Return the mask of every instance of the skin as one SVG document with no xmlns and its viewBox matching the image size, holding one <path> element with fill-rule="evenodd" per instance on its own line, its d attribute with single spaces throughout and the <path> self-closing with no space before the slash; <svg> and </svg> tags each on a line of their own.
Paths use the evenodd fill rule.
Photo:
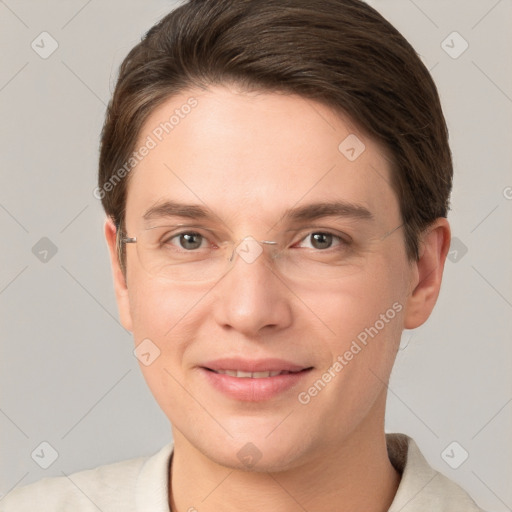
<svg viewBox="0 0 512 512">
<path fill-rule="evenodd" d="M 249 265 L 238 257 L 224 278 L 210 282 L 178 283 L 152 276 L 141 265 L 135 244 L 127 245 L 127 276 L 121 272 L 115 248 L 115 228 L 108 219 L 104 230 L 110 250 L 117 300 L 123 326 L 133 332 L 136 345 L 148 337 L 162 353 L 150 366 L 140 365 L 151 391 L 171 423 L 175 446 L 172 464 L 169 499 L 172 510 L 231 511 L 354 510 L 387 511 L 401 479 L 388 460 L 384 430 L 386 387 L 403 330 L 417 327 L 427 320 L 437 299 L 450 238 L 447 219 L 437 219 L 421 237 L 419 261 L 408 261 L 397 197 L 390 186 L 391 168 L 385 150 L 348 120 L 323 105 L 297 96 L 241 91 L 232 87 L 215 86 L 205 90 L 190 90 L 173 97 L 153 111 L 138 137 L 141 145 L 156 127 L 193 95 L 199 103 L 131 172 L 127 198 L 125 231 L 129 237 L 140 233 L 143 212 L 159 201 L 170 200 L 205 207 L 215 215 L 211 222 L 235 241 L 251 235 L 257 240 L 275 240 L 289 225 L 281 219 L 287 209 L 314 203 L 339 200 L 365 206 L 374 219 L 324 218 L 300 225 L 306 230 L 336 229 L 352 237 L 353 247 L 344 252 L 338 278 L 325 280 L 284 278 L 273 266 L 266 252 Z M 313 368 L 300 385 L 264 402 L 235 401 L 210 386 L 198 368 L 207 361 L 226 356 L 239 356 L 250 359 L 277 357 Z M 298 393 L 306 390 L 348 349 L 361 331 L 372 325 L 396 302 L 403 308 L 307 405 L 298 402 Z M 352 163 L 337 148 L 350 133 L 365 143 L 365 151 Z M 236 453 L 250 441 L 262 456 L 254 467 L 245 467 Z M 305 242 L 295 239 L 295 250 L 303 250 Z"/>
</svg>

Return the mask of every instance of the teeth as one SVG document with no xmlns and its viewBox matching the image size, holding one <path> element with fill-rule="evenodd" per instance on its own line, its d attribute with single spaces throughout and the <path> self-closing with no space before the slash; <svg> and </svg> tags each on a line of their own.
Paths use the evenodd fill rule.
<svg viewBox="0 0 512 512">
<path fill-rule="evenodd" d="M 253 372 L 251 376 L 251 377 L 256 378 L 270 377 L 270 371 L 265 371 L 263 372 Z"/>
<path fill-rule="evenodd" d="M 269 371 L 253 372 L 249 372 L 237 370 L 217 370 L 216 373 L 229 375 L 230 376 L 241 378 L 262 378 L 273 377 L 282 374 L 287 374 L 293 372 L 285 371 Z"/>
</svg>

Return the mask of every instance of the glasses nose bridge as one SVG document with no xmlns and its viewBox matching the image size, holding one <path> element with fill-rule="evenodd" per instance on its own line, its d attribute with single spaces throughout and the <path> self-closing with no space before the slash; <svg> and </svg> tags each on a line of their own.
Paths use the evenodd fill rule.
<svg viewBox="0 0 512 512">
<path fill-rule="evenodd" d="M 230 264 L 234 261 L 237 254 L 242 259 L 247 263 L 253 263 L 263 252 L 264 245 L 277 247 L 279 242 L 268 240 L 257 240 L 251 236 L 247 236 L 241 240 L 233 243 L 232 251 L 229 260 Z"/>
</svg>

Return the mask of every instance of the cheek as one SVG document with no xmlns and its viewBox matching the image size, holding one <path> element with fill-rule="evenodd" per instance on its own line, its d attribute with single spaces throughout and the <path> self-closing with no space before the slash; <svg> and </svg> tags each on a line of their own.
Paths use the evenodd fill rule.
<svg viewBox="0 0 512 512">
<path fill-rule="evenodd" d="M 382 258 L 373 262 L 349 277 L 310 293 L 305 301 L 309 303 L 321 319 L 324 326 L 324 335 L 320 338 L 323 342 L 314 347 L 317 353 L 321 353 L 322 366 L 315 378 L 327 383 L 325 387 L 317 380 L 313 380 L 303 389 L 300 404 L 308 402 L 308 411 L 316 410 L 320 417 L 322 411 L 329 409 L 334 425 L 352 425 L 360 421 L 371 408 L 382 391 L 384 384 L 388 379 L 398 348 L 403 322 L 405 287 L 401 268 L 396 260 Z M 307 331 L 310 319 L 303 317 L 302 328 Z"/>
<path fill-rule="evenodd" d="M 369 408 L 382 388 L 382 381 L 387 381 L 397 352 L 403 325 L 404 306 L 407 293 L 405 274 L 399 257 L 381 255 L 358 272 L 337 283 L 331 283 L 322 290 L 310 295 L 311 304 L 329 330 L 325 330 L 323 349 L 323 371 L 327 371 L 331 365 L 336 364 L 334 384 L 325 397 L 327 403 L 339 401 L 339 396 L 358 396 L 360 401 L 351 410 L 354 415 L 365 402 Z M 307 318 L 303 328 L 307 328 Z"/>
<path fill-rule="evenodd" d="M 379 264 L 373 263 L 366 266 L 353 274 L 335 282 L 327 282 L 320 288 L 303 292 L 303 297 L 309 297 L 304 301 L 311 305 L 311 310 L 324 322 L 331 332 L 333 339 L 337 339 L 342 344 L 376 322 L 382 314 L 399 319 L 400 315 L 396 314 L 402 307 L 406 297 L 406 288 L 403 273 L 398 265 L 383 259 Z M 392 324 L 399 325 L 400 321 Z"/>
<path fill-rule="evenodd" d="M 145 377 L 152 387 L 162 381 L 160 374 L 165 364 L 165 368 L 175 368 L 181 360 L 187 341 L 183 334 L 193 315 L 194 305 L 197 301 L 196 294 L 174 288 L 168 284 L 146 278 L 142 279 L 139 275 L 139 279 L 133 279 L 128 287 L 133 330 L 134 342 L 136 346 L 143 343 L 152 348 L 158 356 L 152 364 L 147 366 L 141 365 Z"/>
<path fill-rule="evenodd" d="M 140 367 L 149 388 L 162 409 L 168 414 L 171 410 L 180 410 L 185 414 L 191 406 L 180 386 L 179 382 L 183 382 L 183 362 L 185 352 L 197 337 L 194 313 L 203 293 L 193 289 L 179 289 L 168 284 L 147 278 L 143 279 L 139 277 L 138 281 L 134 279 L 129 287 L 130 305 L 133 322 L 133 333 L 135 345 L 145 348 L 140 352 L 148 352 L 152 355 L 150 365 L 140 357 Z"/>
<path fill-rule="evenodd" d="M 154 338 L 164 345 L 171 340 L 190 323 L 194 316 L 194 310 L 205 293 L 204 287 L 200 289 L 192 286 L 174 286 L 168 282 L 144 276 L 135 276 L 128 285 L 131 315 L 133 320 L 133 331 L 136 342 L 147 337 Z"/>
</svg>

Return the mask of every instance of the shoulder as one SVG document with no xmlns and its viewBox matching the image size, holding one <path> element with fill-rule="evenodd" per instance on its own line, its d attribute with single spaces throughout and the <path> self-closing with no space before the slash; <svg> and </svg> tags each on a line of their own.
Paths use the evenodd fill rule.
<svg viewBox="0 0 512 512">
<path fill-rule="evenodd" d="M 439 512 L 483 512 L 464 489 L 431 467 L 420 451 L 414 440 L 402 434 L 387 434 L 387 441 L 389 458 L 397 470 L 403 475 L 397 492 L 389 511 L 416 512 L 424 510 L 435 510 Z"/>
<path fill-rule="evenodd" d="M 39 512 L 62 512 L 71 510 L 78 512 L 122 510 L 126 512 L 136 511 L 137 494 L 139 481 L 144 474 L 150 472 L 153 479 L 157 480 L 161 487 L 166 485 L 165 461 L 168 461 L 172 452 L 172 446 L 168 445 L 151 457 L 141 457 L 127 460 L 59 477 L 45 478 L 32 484 L 15 489 L 5 496 L 0 502 L 0 512 L 32 512 L 36 506 Z"/>
</svg>

